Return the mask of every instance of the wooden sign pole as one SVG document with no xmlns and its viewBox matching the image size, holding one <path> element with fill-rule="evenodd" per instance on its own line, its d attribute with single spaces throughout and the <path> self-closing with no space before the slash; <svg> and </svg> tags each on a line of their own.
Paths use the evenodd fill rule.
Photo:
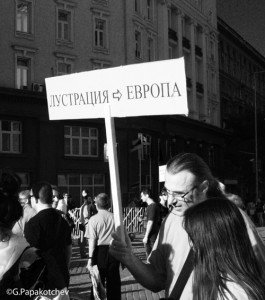
<svg viewBox="0 0 265 300">
<path fill-rule="evenodd" d="M 110 176 L 112 196 L 113 210 L 115 225 L 115 229 L 120 229 L 121 240 L 125 242 L 125 234 L 123 222 L 123 213 L 122 208 L 121 193 L 119 175 L 118 162 L 117 158 L 116 137 L 115 132 L 114 119 L 111 115 L 110 105 L 105 105 L 105 121 L 107 140 L 107 148 L 109 160 L 109 164 Z"/>
</svg>

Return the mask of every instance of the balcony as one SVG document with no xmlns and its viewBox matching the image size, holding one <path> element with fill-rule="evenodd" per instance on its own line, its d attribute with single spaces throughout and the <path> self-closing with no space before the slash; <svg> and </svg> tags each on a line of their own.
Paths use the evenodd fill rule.
<svg viewBox="0 0 265 300">
<path fill-rule="evenodd" d="M 175 41 L 173 42 L 177 42 L 178 41 L 177 32 L 171 28 L 168 28 L 168 37 L 169 39 Z"/>
<path fill-rule="evenodd" d="M 196 92 L 201 94 L 205 93 L 204 92 L 203 84 L 199 82 L 196 82 Z"/>
<path fill-rule="evenodd" d="M 201 58 L 203 56 L 201 47 L 200 47 L 197 45 L 195 45 L 195 55 Z"/>
</svg>

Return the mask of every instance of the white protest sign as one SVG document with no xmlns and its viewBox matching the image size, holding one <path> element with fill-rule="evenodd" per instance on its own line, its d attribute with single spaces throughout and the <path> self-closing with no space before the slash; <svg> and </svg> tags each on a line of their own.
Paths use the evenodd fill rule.
<svg viewBox="0 0 265 300">
<path fill-rule="evenodd" d="M 107 104 L 111 106 L 111 117 L 141 116 L 148 115 L 161 115 L 188 114 L 188 110 L 186 88 L 186 80 L 184 62 L 184 58 L 176 59 L 145 63 L 112 68 L 100 70 L 96 70 L 66 75 L 48 78 L 46 78 L 46 88 L 49 114 L 50 120 L 105 118 L 104 107 Z"/>
<path fill-rule="evenodd" d="M 120 184 L 119 177 L 117 156 L 115 130 L 113 117 L 156 115 L 188 114 L 184 58 L 170 60 L 139 64 L 100 70 L 90 71 L 49 78 L 45 78 L 49 116 L 50 120 L 77 119 L 105 118 L 106 133 L 107 137 L 111 186 L 115 227 L 121 229 L 121 237 L 123 241 L 125 240 L 121 200 Z"/>
</svg>

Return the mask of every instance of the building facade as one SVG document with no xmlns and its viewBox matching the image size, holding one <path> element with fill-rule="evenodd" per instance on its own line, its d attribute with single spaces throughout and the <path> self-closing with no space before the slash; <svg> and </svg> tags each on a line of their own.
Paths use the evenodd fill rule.
<svg viewBox="0 0 265 300">
<path fill-rule="evenodd" d="M 115 1 L 115 6 L 110 0 L 13 0 L 2 0 L 0 4 L 1 12 L 0 24 L 3 29 L 0 34 L 1 40 L 6 41 L 0 44 L 0 63 L 3 71 L 0 75 L 0 166 L 10 168 L 20 175 L 24 186 L 31 186 L 36 180 L 47 180 L 58 186 L 61 192 L 68 191 L 73 197 L 77 206 L 80 204 L 80 196 L 82 188 L 88 188 L 91 196 L 103 191 L 110 192 L 108 161 L 104 154 L 104 145 L 106 141 L 104 120 L 83 120 L 49 121 L 45 88 L 45 78 L 98 69 L 181 57 L 185 56 L 189 112 L 189 117 L 177 116 L 166 116 L 126 118 L 115 120 L 117 145 L 121 184 L 124 205 L 133 197 L 139 197 L 140 188 L 148 185 L 157 196 L 160 188 L 158 168 L 160 164 L 165 164 L 168 158 L 182 151 L 193 151 L 199 153 L 211 166 L 216 176 L 223 178 L 222 163 L 227 132 L 220 127 L 220 111 L 218 63 L 218 40 L 215 1 L 191 1 L 139 0 Z M 144 136 L 142 154 L 131 150 L 131 142 Z"/>
<path fill-rule="evenodd" d="M 264 134 L 265 124 L 264 120 L 265 114 L 265 58 L 258 52 L 236 32 L 221 19 L 219 17 L 218 21 L 219 43 L 220 87 L 221 117 L 222 127 L 231 132 L 231 137 L 227 140 L 225 160 L 231 162 L 226 164 L 226 183 L 232 186 L 237 187 L 236 192 L 243 196 L 246 201 L 254 200 L 256 196 L 258 188 L 258 196 L 264 200 L 264 189 L 262 183 L 264 180 L 264 156 L 265 146 L 263 132 Z M 258 187 L 255 184 L 258 179 Z M 256 164 L 256 153 L 258 158 Z"/>
</svg>

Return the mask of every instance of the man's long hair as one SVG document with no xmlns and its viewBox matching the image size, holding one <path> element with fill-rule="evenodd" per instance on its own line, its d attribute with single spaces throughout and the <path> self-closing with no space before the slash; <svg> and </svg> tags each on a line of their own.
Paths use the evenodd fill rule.
<svg viewBox="0 0 265 300">
<path fill-rule="evenodd" d="M 5 194 L 1 191 L 0 192 L 0 240 L 9 240 L 11 237 L 11 231 L 16 221 L 17 221 L 22 217 L 23 213 L 23 209 L 18 200 L 16 196 L 9 195 Z"/>
<path fill-rule="evenodd" d="M 198 203 L 186 210 L 183 225 L 188 234 L 195 253 L 193 290 L 194 300 L 227 299 L 224 294 L 231 293 L 226 283 L 230 282 L 235 283 L 241 286 L 251 300 L 258 300 L 265 299 L 265 290 L 264 271 L 260 267 L 251 244 L 245 223 L 241 213 L 234 203 L 227 199 L 219 198 L 214 198 Z M 236 299 L 234 295 L 231 295 L 233 299 Z"/>
<path fill-rule="evenodd" d="M 167 166 L 167 172 L 174 175 L 184 170 L 188 171 L 196 176 L 197 184 L 201 184 L 204 180 L 208 180 L 209 186 L 207 192 L 207 197 L 215 197 L 219 196 L 222 197 L 223 193 L 220 188 L 218 182 L 212 173 L 209 167 L 206 163 L 201 157 L 194 153 L 180 153 L 175 156 L 168 161 Z"/>
</svg>

